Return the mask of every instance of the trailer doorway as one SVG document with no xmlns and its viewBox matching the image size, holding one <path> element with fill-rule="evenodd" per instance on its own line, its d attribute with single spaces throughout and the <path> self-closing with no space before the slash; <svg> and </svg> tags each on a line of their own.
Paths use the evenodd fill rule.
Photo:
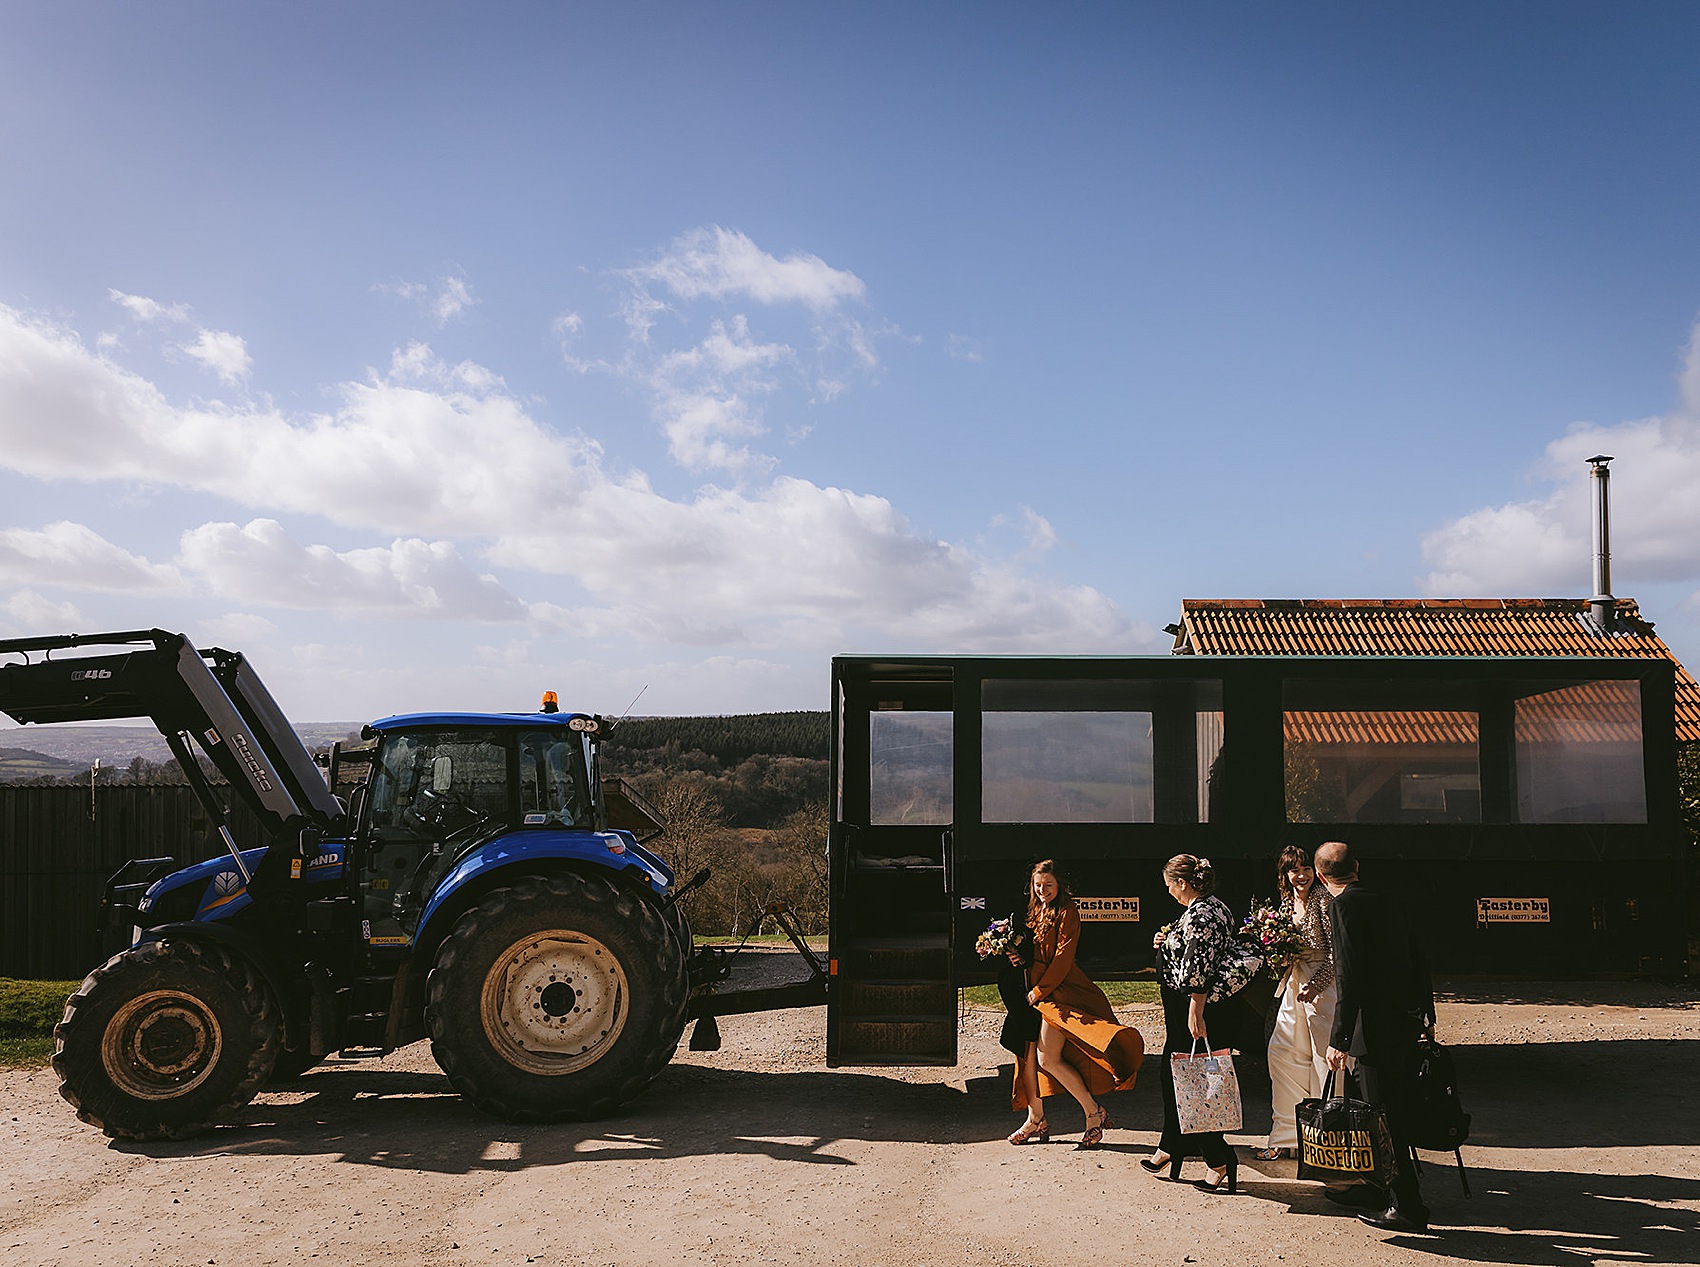
<svg viewBox="0 0 1700 1267">
<path fill-rule="evenodd" d="M 949 667 L 881 666 L 869 663 L 867 672 L 837 679 L 834 720 L 835 807 L 828 841 L 832 859 L 830 980 L 828 995 L 828 1062 L 832 1065 L 955 1064 L 957 1036 L 950 898 L 951 831 L 956 811 L 957 717 L 954 676 Z"/>
</svg>

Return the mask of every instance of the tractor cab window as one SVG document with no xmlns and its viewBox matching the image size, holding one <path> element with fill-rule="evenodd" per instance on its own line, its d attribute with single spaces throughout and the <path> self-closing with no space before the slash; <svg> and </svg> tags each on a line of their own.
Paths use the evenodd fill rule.
<svg viewBox="0 0 1700 1267">
<path fill-rule="evenodd" d="M 374 759 L 365 821 L 366 843 L 360 874 L 366 935 L 374 944 L 407 941 L 435 885 L 442 880 L 461 851 L 513 820 L 508 746 L 497 731 L 445 731 L 389 732 L 383 736 Z"/>
<path fill-rule="evenodd" d="M 583 740 L 577 732 L 552 729 L 523 732 L 519 740 L 519 782 L 521 821 L 529 826 L 589 827 L 594 825 Z"/>
<path fill-rule="evenodd" d="M 493 732 L 450 731 L 446 732 L 414 732 L 386 735 L 377 756 L 372 777 L 367 823 L 371 835 L 387 839 L 444 839 L 480 822 L 510 819 L 511 811 L 507 748 Z"/>
</svg>

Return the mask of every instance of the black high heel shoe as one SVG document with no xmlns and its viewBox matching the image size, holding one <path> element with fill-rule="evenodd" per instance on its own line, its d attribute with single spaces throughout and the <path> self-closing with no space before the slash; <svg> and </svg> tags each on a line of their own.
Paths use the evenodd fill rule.
<svg viewBox="0 0 1700 1267">
<path fill-rule="evenodd" d="M 1159 1174 L 1167 1168 L 1171 1181 L 1179 1181 L 1184 1156 L 1179 1153 L 1170 1155 L 1163 1162 L 1154 1162 L 1148 1158 L 1138 1158 L 1139 1165 L 1148 1173 Z"/>
<path fill-rule="evenodd" d="M 1226 1172 L 1223 1178 L 1213 1183 L 1205 1179 L 1195 1180 L 1193 1186 L 1206 1193 L 1217 1194 L 1225 1192 L 1230 1195 L 1237 1193 L 1237 1156 L 1231 1154 L 1226 1166 Z"/>
</svg>

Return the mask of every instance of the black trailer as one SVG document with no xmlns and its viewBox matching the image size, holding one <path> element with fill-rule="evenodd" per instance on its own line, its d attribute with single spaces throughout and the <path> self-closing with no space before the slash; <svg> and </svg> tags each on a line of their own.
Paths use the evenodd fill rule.
<svg viewBox="0 0 1700 1267">
<path fill-rule="evenodd" d="M 1159 876 L 1163 860 L 1183 852 L 1211 857 L 1222 877 L 1222 894 L 1239 913 L 1274 890 L 1274 859 L 1282 846 L 1348 839 L 1363 861 L 1364 878 L 1399 891 L 1421 929 L 1436 971 L 1459 974 L 1681 973 L 1687 946 L 1670 661 L 1608 658 L 839 656 L 833 661 L 828 1064 L 953 1064 L 957 1058 L 956 989 L 994 977 L 973 952 L 977 933 L 1019 904 L 1031 862 L 1056 858 L 1082 903 L 1081 965 L 1098 980 L 1149 973 L 1153 931 L 1178 914 Z"/>
</svg>

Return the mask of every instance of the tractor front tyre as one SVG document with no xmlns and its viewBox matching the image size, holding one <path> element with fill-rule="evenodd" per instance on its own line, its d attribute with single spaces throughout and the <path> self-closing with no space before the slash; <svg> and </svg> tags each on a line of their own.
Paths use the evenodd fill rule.
<svg viewBox="0 0 1700 1267">
<path fill-rule="evenodd" d="M 206 1128 L 248 1103 L 271 1072 L 282 1040 L 278 1013 L 269 990 L 247 963 L 212 944 L 167 938 L 126 949 L 92 972 L 67 1002 L 63 1017 L 56 1027 L 52 1065 L 61 1082 L 60 1091 L 82 1119 L 113 1137 L 137 1140 L 179 1139 Z"/>
<path fill-rule="evenodd" d="M 605 1115 L 637 1096 L 671 1059 L 683 1031 L 688 981 L 678 941 L 653 904 L 605 879 L 564 873 L 530 877 L 493 892 L 462 916 L 440 949 L 428 980 L 427 1022 L 435 1057 L 459 1093 L 487 1112 L 515 1121 L 577 1120 Z"/>
</svg>

